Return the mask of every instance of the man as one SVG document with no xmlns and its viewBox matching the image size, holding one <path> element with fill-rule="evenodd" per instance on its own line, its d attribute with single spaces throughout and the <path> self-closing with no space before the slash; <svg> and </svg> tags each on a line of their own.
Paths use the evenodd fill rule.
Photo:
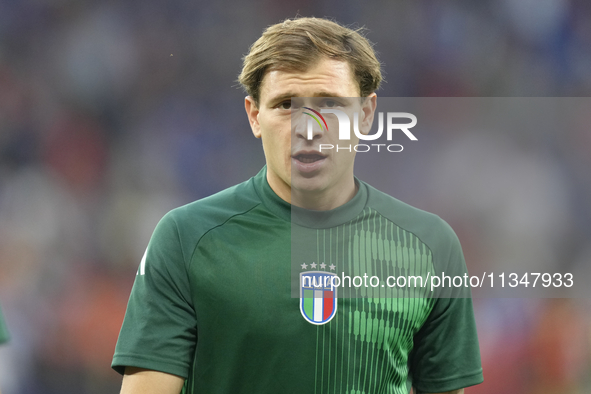
<svg viewBox="0 0 591 394">
<path fill-rule="evenodd" d="M 457 236 L 440 218 L 399 202 L 353 177 L 354 152 L 320 151 L 320 144 L 335 142 L 335 116 L 326 116 L 327 124 L 309 130 L 302 109 L 318 110 L 337 108 L 348 114 L 358 112 L 360 132 L 369 133 L 377 101 L 375 92 L 381 82 L 380 65 L 369 42 L 356 32 L 325 19 L 301 18 L 270 26 L 250 50 L 239 78 L 246 90 L 245 108 L 253 134 L 262 140 L 267 166 L 248 181 L 170 212 L 159 222 L 140 265 L 113 360 L 113 368 L 124 375 L 121 393 L 306 393 L 409 393 L 411 383 L 418 393 L 462 393 L 463 388 L 483 381 L 471 298 L 326 298 L 318 309 L 317 299 L 295 298 L 290 295 L 295 266 L 316 268 L 314 261 L 327 260 L 333 270 L 338 266 L 345 270 L 378 269 L 385 274 L 397 269 L 466 271 Z M 361 254 L 358 249 L 360 236 L 376 246 Z M 332 249 L 342 251 L 341 257 L 328 258 Z M 329 271 L 324 261 L 319 266 Z"/>
<path fill-rule="evenodd" d="M 6 326 L 2 312 L 1 308 L 0 311 L 0 344 L 7 342 L 9 338 L 9 335 L 8 330 Z"/>
<path fill-rule="evenodd" d="M 8 341 L 9 339 L 9 335 L 8 330 L 6 326 L 2 312 L 1 308 L 0 310 L 0 344 L 2 344 Z M 0 394 L 1 394 L 1 390 L 0 389 Z"/>
</svg>

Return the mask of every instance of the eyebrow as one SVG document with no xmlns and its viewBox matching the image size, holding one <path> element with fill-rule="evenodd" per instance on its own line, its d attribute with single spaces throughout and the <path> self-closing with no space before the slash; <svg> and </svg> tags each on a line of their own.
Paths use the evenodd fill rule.
<svg viewBox="0 0 591 394">
<path fill-rule="evenodd" d="M 288 99 L 295 97 L 303 97 L 303 96 L 299 96 L 296 94 L 292 92 L 288 92 L 281 94 L 274 97 L 269 102 L 273 103 Z M 321 91 L 316 93 L 312 96 L 304 96 L 306 97 L 344 97 L 339 94 L 332 92 L 325 91 Z"/>
</svg>

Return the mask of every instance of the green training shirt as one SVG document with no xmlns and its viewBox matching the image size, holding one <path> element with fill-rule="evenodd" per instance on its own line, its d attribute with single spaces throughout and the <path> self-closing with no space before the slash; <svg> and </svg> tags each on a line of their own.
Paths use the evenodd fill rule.
<svg viewBox="0 0 591 394">
<path fill-rule="evenodd" d="M 300 276 L 323 271 L 343 276 L 370 275 L 384 279 L 388 276 L 421 276 L 466 271 L 459 241 L 449 226 L 438 217 L 407 205 L 357 180 L 360 189 L 349 203 L 330 211 L 316 212 L 293 208 L 277 196 L 267 184 L 265 167 L 259 174 L 246 182 L 169 212 L 157 226 L 138 270 L 112 363 L 114 369 L 122 374 L 127 365 L 175 374 L 185 378 L 184 394 L 251 393 L 354 393 L 359 394 L 408 393 L 411 384 L 422 392 L 444 392 L 480 383 L 483 379 L 471 298 L 409 297 L 404 289 L 390 291 L 382 286 L 336 289 L 349 298 L 319 299 L 302 294 L 315 288 L 300 289 Z"/>
</svg>

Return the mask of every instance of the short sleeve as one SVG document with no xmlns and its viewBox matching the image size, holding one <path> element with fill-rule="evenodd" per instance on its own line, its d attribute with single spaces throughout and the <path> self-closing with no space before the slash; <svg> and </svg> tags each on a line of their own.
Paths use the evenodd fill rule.
<svg viewBox="0 0 591 394">
<path fill-rule="evenodd" d="M 126 313 L 115 350 L 112 366 L 118 373 L 124 373 L 126 365 L 169 373 L 186 378 L 189 373 L 189 368 L 194 354 L 197 338 L 196 317 L 192 302 L 186 262 L 190 256 L 184 256 L 178 226 L 170 212 L 158 224 L 150 241 L 137 273 L 128 304 Z"/>
<path fill-rule="evenodd" d="M 409 361 L 412 378 L 412 385 L 419 391 L 429 393 L 445 392 L 459 389 L 482 383 L 483 379 L 478 339 L 470 291 L 469 287 L 452 290 L 444 293 L 453 296 L 448 298 L 437 298 L 431 312 L 426 321 L 414 338 L 414 346 Z M 467 271 L 459 240 L 451 228 L 446 224 L 449 231 L 442 259 L 439 263 L 438 275 L 463 276 Z"/>
</svg>

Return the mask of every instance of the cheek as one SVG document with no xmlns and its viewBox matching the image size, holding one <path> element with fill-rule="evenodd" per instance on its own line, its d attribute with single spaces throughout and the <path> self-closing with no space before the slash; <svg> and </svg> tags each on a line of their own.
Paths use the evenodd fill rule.
<svg viewBox="0 0 591 394">
<path fill-rule="evenodd" d="M 278 135 L 271 134 L 267 134 L 265 139 L 263 136 L 263 146 L 267 157 L 271 160 L 277 164 L 291 163 L 291 140 L 290 136 L 285 137 Z"/>
<path fill-rule="evenodd" d="M 267 118 L 265 123 L 264 132 L 262 136 L 264 149 L 267 156 L 271 158 L 276 162 L 282 163 L 291 159 L 291 120 L 288 116 L 287 122 L 282 118 Z"/>
</svg>

